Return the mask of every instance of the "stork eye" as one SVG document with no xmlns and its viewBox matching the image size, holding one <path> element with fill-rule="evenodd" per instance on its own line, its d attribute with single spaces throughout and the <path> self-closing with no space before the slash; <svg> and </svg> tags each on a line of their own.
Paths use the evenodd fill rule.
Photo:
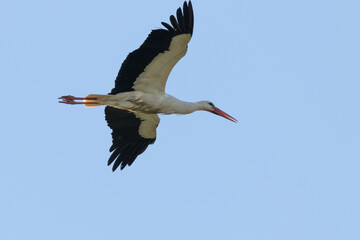
<svg viewBox="0 0 360 240">
<path fill-rule="evenodd" d="M 213 107 L 214 107 L 214 104 L 210 102 L 208 104 Z"/>
</svg>

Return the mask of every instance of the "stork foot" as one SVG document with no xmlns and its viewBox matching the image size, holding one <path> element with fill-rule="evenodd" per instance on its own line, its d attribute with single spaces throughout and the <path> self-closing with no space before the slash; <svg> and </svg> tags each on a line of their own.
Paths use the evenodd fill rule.
<svg viewBox="0 0 360 240">
<path fill-rule="evenodd" d="M 87 104 L 91 104 L 93 103 L 88 101 L 96 101 L 96 98 L 92 98 L 86 97 L 84 98 L 76 97 L 69 95 L 68 96 L 64 96 L 57 98 L 60 99 L 59 103 L 70 104 Z M 96 102 L 92 102 L 95 104 L 96 104 Z M 81 101 L 76 101 L 76 100 L 80 100 Z M 86 103 L 85 101 L 86 99 Z"/>
</svg>

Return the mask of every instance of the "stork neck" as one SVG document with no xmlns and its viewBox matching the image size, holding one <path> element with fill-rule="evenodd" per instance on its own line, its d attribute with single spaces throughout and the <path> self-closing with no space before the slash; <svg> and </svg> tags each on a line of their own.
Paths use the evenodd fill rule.
<svg viewBox="0 0 360 240">
<path fill-rule="evenodd" d="M 164 111 L 164 113 L 169 114 L 188 114 L 201 109 L 198 103 L 182 101 L 170 95 L 167 95 L 167 100 L 165 105 L 167 105 L 166 107 L 166 111 Z"/>
</svg>

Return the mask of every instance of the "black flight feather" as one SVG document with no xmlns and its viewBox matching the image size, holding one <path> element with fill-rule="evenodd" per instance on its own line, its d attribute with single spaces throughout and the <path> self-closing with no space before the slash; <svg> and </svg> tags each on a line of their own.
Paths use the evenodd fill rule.
<svg viewBox="0 0 360 240">
<path fill-rule="evenodd" d="M 181 8 L 178 8 L 177 11 L 177 19 L 180 32 L 185 32 L 184 21 L 182 12 Z"/>
<path fill-rule="evenodd" d="M 171 14 L 170 18 L 169 18 L 172 25 L 175 30 L 175 31 L 179 31 L 178 24 L 176 19 L 173 14 L 172 16 Z"/>
</svg>

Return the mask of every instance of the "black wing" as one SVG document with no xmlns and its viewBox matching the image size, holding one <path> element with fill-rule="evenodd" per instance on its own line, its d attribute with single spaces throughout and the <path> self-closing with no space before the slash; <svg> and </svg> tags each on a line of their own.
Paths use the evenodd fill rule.
<svg viewBox="0 0 360 240">
<path fill-rule="evenodd" d="M 133 91 L 134 83 L 141 73 L 145 72 L 145 68 L 160 54 L 169 51 L 170 44 L 176 36 L 189 34 L 191 36 L 183 41 L 181 41 L 178 51 L 182 51 L 183 55 L 175 52 L 177 59 L 169 63 L 165 59 L 164 63 L 169 65 L 167 71 L 163 72 L 163 67 L 160 69 L 152 69 L 151 75 L 160 76 L 158 75 L 163 75 L 161 81 L 166 82 L 161 85 L 166 85 L 167 77 L 173 67 L 176 63 L 186 52 L 187 44 L 190 40 L 193 30 L 194 19 L 191 1 L 188 4 L 184 2 L 183 7 L 183 11 L 179 7 L 177 11 L 177 20 L 172 14 L 170 17 L 170 21 L 172 25 L 162 22 L 162 25 L 167 29 L 158 29 L 151 32 L 140 48 L 134 51 L 129 54 L 119 70 L 118 75 L 115 81 L 115 87 L 112 89 L 111 94 L 116 94 L 122 92 Z"/>
<path fill-rule="evenodd" d="M 121 165 L 120 169 L 122 170 L 126 165 L 131 165 L 137 157 L 139 155 L 145 151 L 149 144 L 154 144 L 156 137 L 156 128 L 160 120 L 156 114 L 148 114 L 134 113 L 119 109 L 107 106 L 105 109 L 106 120 L 109 126 L 112 130 L 113 143 L 109 151 L 113 152 L 108 161 L 108 166 L 114 162 L 112 169 L 114 171 Z"/>
</svg>

